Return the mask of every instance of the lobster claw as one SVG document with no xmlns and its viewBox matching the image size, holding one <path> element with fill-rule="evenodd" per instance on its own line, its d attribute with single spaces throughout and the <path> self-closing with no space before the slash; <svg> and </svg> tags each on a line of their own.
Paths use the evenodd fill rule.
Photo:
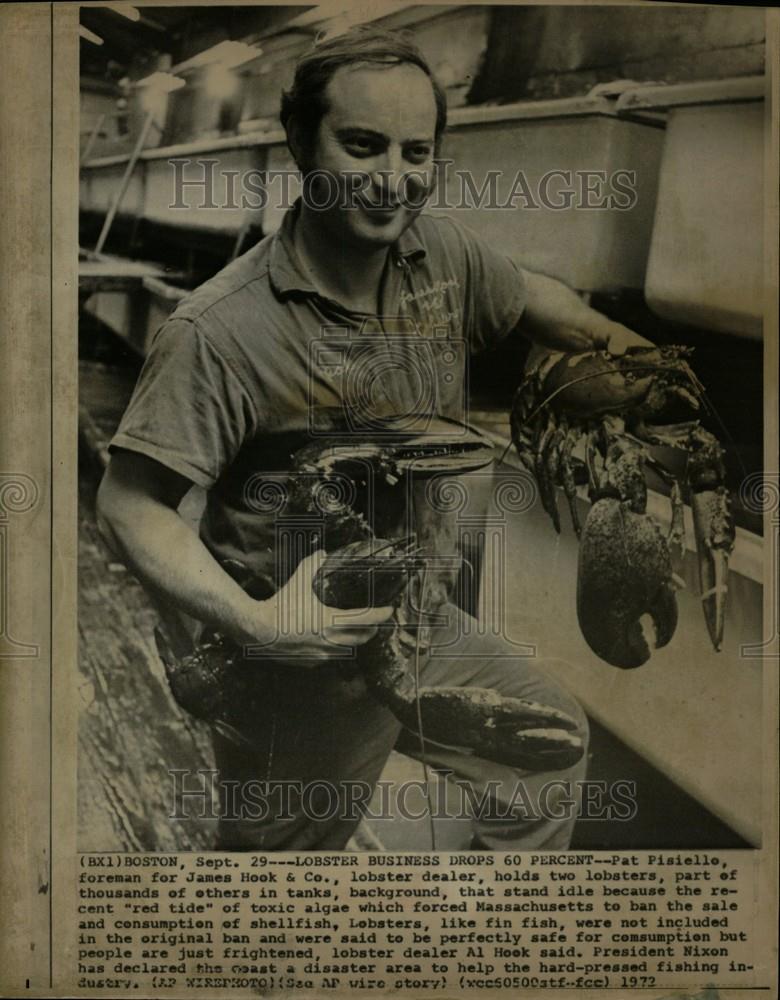
<svg viewBox="0 0 780 1000">
<path fill-rule="evenodd" d="M 717 652 L 722 648 L 727 590 L 728 562 L 736 539 L 729 492 L 723 484 L 726 476 L 724 453 L 718 441 L 704 429 L 698 428 L 694 435 L 694 448 L 689 458 L 687 473 L 697 546 L 700 583 L 704 615 L 712 643 Z"/>
<path fill-rule="evenodd" d="M 562 711 L 535 703 L 501 695 L 493 690 L 473 687 L 461 688 L 429 688 L 419 690 L 419 704 L 426 739 L 464 748 L 478 756 L 528 770 L 563 770 L 576 764 L 585 752 L 575 720 Z M 411 705 L 398 715 L 408 728 L 415 728 L 416 716 Z"/>
<path fill-rule="evenodd" d="M 579 553 L 577 600 L 578 620 L 583 637 L 597 656 L 614 666 L 626 669 L 638 667 L 648 660 L 654 648 L 661 648 L 671 640 L 677 625 L 677 607 L 672 563 L 667 542 L 659 528 L 649 516 L 631 510 L 628 502 L 613 498 L 601 498 L 593 504 L 584 525 Z M 651 622 L 654 635 L 647 635 Z"/>
<path fill-rule="evenodd" d="M 416 731 L 421 727 L 425 741 L 530 771 L 563 770 L 576 764 L 584 755 L 584 745 L 577 721 L 563 710 L 500 694 L 496 690 L 474 687 L 440 687 L 418 686 L 409 665 L 414 655 L 414 641 L 410 645 L 401 629 L 381 631 L 361 649 L 361 659 L 370 691 L 379 702 L 387 706 L 408 730 Z"/>
<path fill-rule="evenodd" d="M 475 687 L 415 687 L 412 675 L 402 666 L 400 657 L 383 655 L 382 647 L 396 642 L 398 638 L 391 635 L 373 640 L 370 646 L 380 654 L 371 657 L 367 664 L 369 686 L 380 702 L 387 705 L 398 719 L 411 731 L 417 730 L 421 721 L 425 741 L 526 770 L 563 770 L 576 764 L 583 756 L 584 746 L 576 720 L 563 711 L 536 703 L 502 695 L 494 690 Z M 376 663 L 382 661 L 388 666 L 377 670 Z"/>
<path fill-rule="evenodd" d="M 714 649 L 719 652 L 722 646 L 728 587 L 728 567 L 730 554 L 733 549 L 735 534 L 728 491 L 722 486 L 714 490 L 706 490 L 691 494 L 691 503 L 697 547 L 701 597 L 706 624 Z"/>
</svg>

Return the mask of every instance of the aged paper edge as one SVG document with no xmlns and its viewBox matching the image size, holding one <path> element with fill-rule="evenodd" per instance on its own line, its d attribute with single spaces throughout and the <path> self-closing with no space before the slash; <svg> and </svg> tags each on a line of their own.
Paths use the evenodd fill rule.
<svg viewBox="0 0 780 1000">
<path fill-rule="evenodd" d="M 0 773 L 6 804 L 0 822 L 0 897 L 3 931 L 0 937 L 0 971 L 9 994 L 57 995 L 57 984 L 68 977 L 70 957 L 63 949 L 72 919 L 77 722 L 76 627 L 77 260 L 78 4 L 12 4 L 0 10 L 4 51 L 0 72 L 0 126 L 5 203 L 0 214 L 0 240 L 7 263 L 0 281 L 6 347 L 3 392 L 0 396 L 0 474 L 20 482 L 30 506 L 9 515 L 7 534 L 10 634 L 38 652 L 0 664 L 0 705 L 3 739 Z M 762 870 L 759 918 L 768 952 L 772 953 L 777 902 L 777 672 L 769 658 L 765 678 L 765 848 L 753 857 Z M 767 302 L 765 349 L 765 445 L 767 482 L 777 482 L 778 248 L 778 190 L 767 183 L 765 243 Z M 767 178 L 777 178 L 780 39 L 780 11 L 767 10 L 768 123 Z M 775 621 L 776 586 L 767 545 L 765 621 Z M 778 531 L 767 510 L 766 538 L 771 541 Z M 725 997 L 749 992 L 724 990 Z"/>
</svg>

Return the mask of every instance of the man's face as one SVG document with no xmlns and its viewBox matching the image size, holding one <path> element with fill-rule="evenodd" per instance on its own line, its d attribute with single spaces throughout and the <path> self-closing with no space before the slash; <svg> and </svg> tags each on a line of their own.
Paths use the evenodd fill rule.
<svg viewBox="0 0 780 1000">
<path fill-rule="evenodd" d="M 312 190 L 317 202 L 332 204 L 327 210 L 315 213 L 336 238 L 354 245 L 388 246 L 395 242 L 421 211 L 433 185 L 436 104 L 430 78 L 416 66 L 403 64 L 389 67 L 365 66 L 343 67 L 334 74 L 326 90 L 327 111 L 320 124 L 311 166 L 338 179 L 338 198 L 332 181 L 329 190 L 319 181 Z"/>
</svg>

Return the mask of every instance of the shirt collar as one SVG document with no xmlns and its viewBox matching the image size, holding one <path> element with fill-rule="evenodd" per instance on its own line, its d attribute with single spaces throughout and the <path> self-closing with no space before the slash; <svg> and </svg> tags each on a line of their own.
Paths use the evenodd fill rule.
<svg viewBox="0 0 780 1000">
<path fill-rule="evenodd" d="M 404 232 L 394 246 L 393 251 L 396 259 L 402 259 L 410 262 L 417 262 L 425 257 L 427 252 L 419 236 L 417 229 L 417 220 Z"/>
<path fill-rule="evenodd" d="M 284 214 L 279 230 L 272 238 L 269 266 L 270 279 L 274 290 L 279 294 L 297 291 L 313 294 L 317 291 L 301 262 L 295 250 L 293 238 L 294 225 L 300 208 L 300 199 Z"/>
<path fill-rule="evenodd" d="M 317 295 L 317 290 L 295 251 L 293 236 L 295 221 L 300 209 L 300 199 L 284 215 L 280 228 L 272 238 L 269 266 L 270 279 L 274 290 L 279 294 L 298 292 Z M 417 232 L 416 220 L 400 237 L 391 249 L 394 259 L 400 262 L 416 262 L 426 256 L 426 250 Z"/>
</svg>

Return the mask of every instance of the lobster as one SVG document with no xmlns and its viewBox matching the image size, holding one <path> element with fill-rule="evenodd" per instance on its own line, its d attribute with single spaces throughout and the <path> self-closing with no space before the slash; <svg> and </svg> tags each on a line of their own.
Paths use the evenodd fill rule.
<svg viewBox="0 0 780 1000">
<path fill-rule="evenodd" d="M 625 669 L 638 667 L 673 638 L 677 623 L 676 589 L 683 585 L 679 573 L 684 555 L 684 501 L 692 507 L 704 617 L 714 649 L 722 649 L 729 559 L 735 535 L 729 492 L 725 485 L 725 451 L 698 418 L 704 393 L 688 362 L 693 350 L 682 346 L 634 347 L 618 358 L 601 349 L 569 354 L 549 353 L 532 363 L 514 398 L 510 417 L 511 437 L 522 463 L 535 477 L 543 507 L 560 533 L 557 487 L 561 487 L 568 503 L 573 528 L 580 540 L 577 587 L 577 618 L 588 647 L 607 663 Z M 669 486 L 672 517 L 667 536 L 647 513 L 646 468 L 650 468 Z M 686 470 L 680 478 L 651 451 L 653 447 L 681 449 L 687 454 Z M 591 506 L 583 525 L 578 507 L 578 479 L 586 481 Z"/>
<path fill-rule="evenodd" d="M 420 487 L 440 474 L 461 474 L 485 467 L 493 461 L 493 443 L 473 429 L 439 418 L 426 421 L 424 434 L 405 430 L 394 433 L 391 421 L 373 438 L 332 443 L 312 442 L 294 454 L 278 522 L 318 526 L 313 545 L 321 545 L 327 553 L 312 583 L 320 602 L 338 609 L 393 606 L 393 617 L 349 659 L 336 663 L 346 676 L 361 673 L 369 691 L 409 729 L 421 727 L 426 740 L 458 746 L 484 758 L 533 771 L 566 769 L 578 762 L 584 752 L 576 721 L 560 710 L 477 687 L 425 687 L 418 684 L 419 656 L 429 647 L 438 613 L 447 598 L 451 569 L 437 571 L 433 543 L 440 514 L 419 503 Z M 223 634 L 206 632 L 193 652 L 177 657 L 161 631 L 156 631 L 157 646 L 174 696 L 183 708 L 237 740 L 242 740 L 241 723 L 254 698 L 262 697 L 262 662 L 253 661 L 242 648 Z M 276 581 L 255 577 L 233 560 L 226 567 L 250 594 L 267 594 L 282 585 L 295 569 L 294 565 L 279 566 Z M 387 538 L 378 532 L 405 524 L 411 514 L 417 531 Z"/>
</svg>

